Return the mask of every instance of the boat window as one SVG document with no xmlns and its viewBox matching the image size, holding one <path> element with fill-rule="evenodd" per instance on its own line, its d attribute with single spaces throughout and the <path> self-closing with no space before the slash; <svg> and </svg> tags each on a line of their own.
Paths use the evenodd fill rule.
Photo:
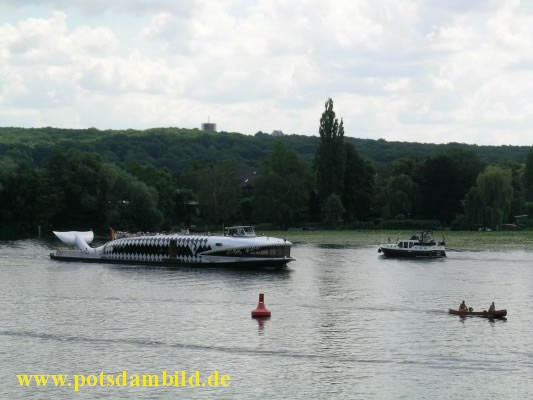
<svg viewBox="0 0 533 400">
<path fill-rule="evenodd" d="M 238 257 L 257 257 L 261 258 L 268 257 L 276 258 L 283 257 L 290 257 L 290 245 L 285 245 L 283 246 L 278 246 L 255 248 L 235 248 L 224 250 L 219 251 L 211 253 L 211 255 L 223 256 Z"/>
<path fill-rule="evenodd" d="M 409 248 L 413 247 L 414 243 L 413 242 L 409 242 Z"/>
<path fill-rule="evenodd" d="M 226 236 L 251 237 L 255 237 L 256 235 L 253 227 L 251 226 L 234 226 L 236 227 L 231 227 L 227 228 Z"/>
</svg>

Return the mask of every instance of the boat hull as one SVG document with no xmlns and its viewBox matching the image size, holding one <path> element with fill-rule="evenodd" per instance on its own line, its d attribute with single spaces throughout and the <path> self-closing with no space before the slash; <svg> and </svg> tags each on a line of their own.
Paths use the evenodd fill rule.
<svg viewBox="0 0 533 400">
<path fill-rule="evenodd" d="M 109 259 L 80 254 L 78 255 L 73 254 L 65 255 L 50 253 L 50 259 L 58 261 L 109 264 L 134 265 L 141 265 L 168 268 L 222 268 L 245 269 L 280 270 L 286 268 L 288 263 L 294 260 L 293 258 L 273 259 L 255 259 L 232 261 L 211 261 L 189 262 L 176 259 L 164 259 L 159 261 L 145 260 Z"/>
<path fill-rule="evenodd" d="M 442 258 L 446 257 L 445 249 L 411 249 L 391 248 L 383 246 L 379 248 L 378 252 L 382 253 L 384 257 L 391 258 Z"/>
<path fill-rule="evenodd" d="M 484 311 L 465 311 L 459 310 L 449 309 L 449 314 L 457 315 L 466 317 L 467 316 L 474 316 L 493 319 L 496 318 L 502 318 L 506 317 L 507 313 L 506 309 L 500 310 L 496 310 L 492 312 Z"/>
</svg>

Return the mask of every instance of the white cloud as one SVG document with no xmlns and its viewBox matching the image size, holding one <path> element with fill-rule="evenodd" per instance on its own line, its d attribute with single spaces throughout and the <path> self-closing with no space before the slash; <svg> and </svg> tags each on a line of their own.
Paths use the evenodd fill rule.
<svg viewBox="0 0 533 400">
<path fill-rule="evenodd" d="M 401 92 L 399 91 L 405 92 L 409 87 L 409 80 L 406 78 L 400 78 L 402 79 L 397 79 L 390 82 L 385 83 L 384 89 L 388 92 Z"/>
<path fill-rule="evenodd" d="M 118 13 L 128 13 L 135 14 L 152 12 L 157 11 L 169 11 L 175 14 L 187 14 L 190 9 L 194 7 L 195 0 L 115 0 L 111 1 L 105 0 L 78 0 L 74 1 L 70 0 L 2 0 L 2 6 L 6 8 L 19 9 L 38 7 L 47 7 L 51 9 L 76 10 L 80 10 L 86 13 L 97 15 L 109 12 Z"/>
<path fill-rule="evenodd" d="M 2 120 L 14 125 L 29 126 L 47 125 L 64 127 L 137 128 L 172 125 L 196 128 L 210 116 L 222 130 L 252 133 L 277 129 L 296 134 L 316 134 L 325 99 L 333 97 L 337 114 L 344 119 L 346 135 L 378 139 L 493 144 L 533 144 L 527 133 L 533 120 L 531 94 L 533 51 L 529 43 L 533 30 L 533 10 L 517 2 L 483 1 L 466 2 L 333 0 L 328 3 L 316 0 L 228 0 L 218 1 L 132 0 L 102 1 L 4 1 L 0 26 L 0 101 Z"/>
</svg>

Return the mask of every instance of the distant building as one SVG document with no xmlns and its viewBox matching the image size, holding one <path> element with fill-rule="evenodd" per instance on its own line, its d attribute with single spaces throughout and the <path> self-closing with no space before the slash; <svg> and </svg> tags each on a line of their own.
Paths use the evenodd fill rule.
<svg viewBox="0 0 533 400">
<path fill-rule="evenodd" d="M 280 137 L 280 136 L 284 136 L 284 133 L 280 130 L 276 130 L 272 131 L 272 132 L 271 136 Z"/>
<path fill-rule="evenodd" d="M 209 123 L 202 123 L 201 126 L 201 130 L 204 131 L 212 132 L 216 132 L 216 123 L 212 123 L 208 122 Z"/>
</svg>

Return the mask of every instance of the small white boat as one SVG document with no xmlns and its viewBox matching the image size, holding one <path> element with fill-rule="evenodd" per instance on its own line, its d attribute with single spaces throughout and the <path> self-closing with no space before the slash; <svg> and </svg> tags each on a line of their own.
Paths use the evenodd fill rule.
<svg viewBox="0 0 533 400">
<path fill-rule="evenodd" d="M 142 235 L 122 238 L 113 240 L 99 247 L 93 248 L 88 245 L 93 239 L 93 232 L 53 232 L 61 241 L 75 247 L 66 249 L 59 249 L 54 253 L 49 254 L 51 259 L 65 261 L 154 265 L 173 267 L 187 266 L 202 267 L 227 267 L 250 268 L 279 269 L 285 267 L 287 263 L 294 260 L 290 255 L 292 243 L 284 239 L 256 235 L 252 226 L 234 226 L 227 228 L 225 235 L 177 234 L 158 234 L 146 236 Z"/>
<path fill-rule="evenodd" d="M 413 235 L 408 239 L 402 239 L 394 243 L 381 244 L 378 250 L 378 253 L 382 253 L 384 257 L 397 258 L 439 258 L 446 257 L 445 245 L 445 241 L 436 242 L 433 238 L 433 235 L 432 231 L 422 231 Z"/>
</svg>

